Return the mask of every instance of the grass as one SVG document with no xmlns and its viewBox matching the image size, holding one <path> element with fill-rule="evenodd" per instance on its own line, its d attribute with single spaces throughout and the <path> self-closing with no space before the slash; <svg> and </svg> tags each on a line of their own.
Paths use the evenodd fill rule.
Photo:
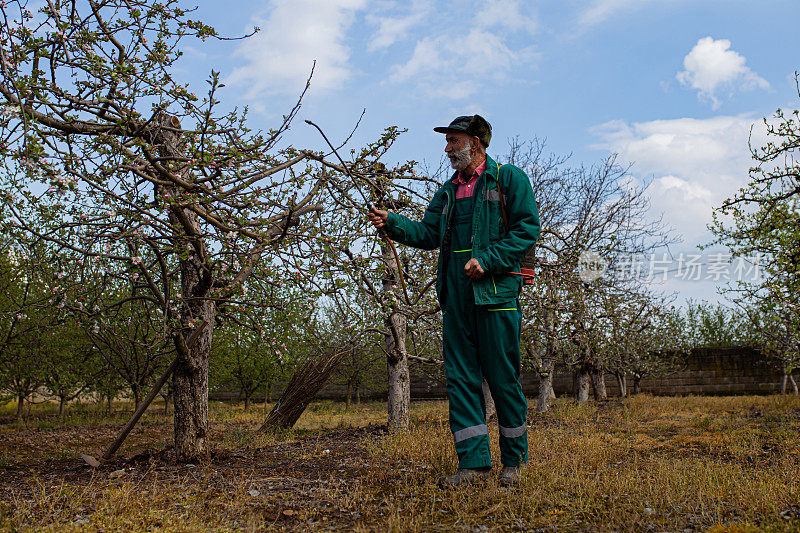
<svg viewBox="0 0 800 533">
<path fill-rule="evenodd" d="M 544 531 L 800 531 L 800 400 L 796 397 L 692 397 L 670 398 L 644 396 L 598 405 L 578 405 L 560 398 L 549 414 L 529 416 L 530 462 L 517 489 L 505 489 L 493 481 L 454 491 L 439 490 L 434 481 L 457 467 L 447 421 L 446 402 L 423 402 L 412 406 L 412 427 L 406 432 L 390 435 L 378 426 L 385 420 L 385 403 L 369 403 L 346 410 L 342 403 L 320 402 L 311 405 L 293 430 L 271 434 L 255 433 L 264 416 L 263 404 L 245 412 L 240 406 L 211 404 L 213 455 L 195 465 L 173 465 L 155 456 L 137 463 L 123 458 L 94 472 L 75 461 L 74 453 L 82 446 L 97 454 L 125 417 L 104 418 L 98 413 L 77 413 L 83 423 L 45 419 L 50 425 L 0 425 L 0 530 L 113 531 L 250 531 L 267 530 L 440 531 L 533 530 Z M 169 444 L 170 420 L 157 410 L 145 416 L 146 424 L 120 452 L 127 457 Z M 496 424 L 492 429 L 493 456 L 498 457 Z"/>
</svg>

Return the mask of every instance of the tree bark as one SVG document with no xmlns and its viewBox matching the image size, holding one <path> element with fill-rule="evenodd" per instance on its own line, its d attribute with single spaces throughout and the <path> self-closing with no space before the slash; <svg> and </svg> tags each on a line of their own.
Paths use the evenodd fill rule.
<svg viewBox="0 0 800 533">
<path fill-rule="evenodd" d="M 107 405 L 107 413 L 110 417 L 111 416 L 113 412 L 113 395 L 109 393 L 109 394 L 106 395 Z"/>
<path fill-rule="evenodd" d="M 205 453 L 207 449 L 208 417 L 208 381 L 209 359 L 215 312 L 214 302 L 206 300 L 199 302 L 189 302 L 188 308 L 194 311 L 192 315 L 201 321 L 206 320 L 208 325 L 191 348 L 186 347 L 184 339 L 176 337 L 176 342 L 182 345 L 179 351 L 187 352 L 180 358 L 173 374 L 174 416 L 174 436 L 176 461 L 189 461 Z M 191 289 L 183 294 L 192 294 Z"/>
<path fill-rule="evenodd" d="M 16 420 L 21 421 L 24 416 L 24 410 L 25 396 L 18 393 L 17 397 L 17 401 Z"/>
<path fill-rule="evenodd" d="M 390 360 L 388 366 L 388 380 L 389 384 L 388 399 L 388 428 L 393 431 L 404 430 L 408 428 L 410 419 L 410 377 L 407 358 L 405 356 L 405 349 L 397 349 L 393 337 L 387 336 L 387 343 L 389 354 L 400 354 L 399 358 L 394 361 Z M 405 318 L 395 314 L 394 319 L 401 319 L 403 327 L 403 333 L 405 333 Z M 402 335 L 401 343 L 405 341 L 405 335 Z"/>
<path fill-rule="evenodd" d="M 545 353 L 542 359 L 539 371 L 539 387 L 537 403 L 537 412 L 542 413 L 549 411 L 552 399 L 556 396 L 553 389 L 553 377 L 554 373 L 556 356 L 555 337 L 555 316 L 554 305 L 550 305 L 546 310 L 544 314 L 546 335 L 545 344 Z M 554 277 L 548 276 L 548 287 L 547 302 L 551 304 L 555 303 L 555 290 Z"/>
<path fill-rule="evenodd" d="M 488 382 L 484 379 L 482 383 L 482 389 L 485 405 L 485 418 L 487 422 L 496 415 L 495 403 L 491 394 L 490 388 Z"/>
<path fill-rule="evenodd" d="M 131 388 L 134 400 L 134 411 L 137 410 L 140 404 L 141 400 L 141 390 L 138 384 L 133 384 Z"/>
<path fill-rule="evenodd" d="M 63 396 L 59 396 L 59 406 L 58 415 L 59 419 L 63 420 L 65 418 L 66 410 L 67 399 Z"/>
<path fill-rule="evenodd" d="M 638 395 L 640 392 L 640 385 L 641 375 L 637 374 L 634 374 L 633 393 L 633 395 Z"/>
<path fill-rule="evenodd" d="M 607 400 L 607 392 L 605 384 L 604 373 L 602 368 L 594 368 L 591 373 L 592 388 L 594 392 L 594 396 L 596 401 L 603 401 Z"/>
<path fill-rule="evenodd" d="M 386 340 L 388 371 L 388 427 L 391 431 L 404 430 L 408 428 L 410 419 L 410 378 L 408 365 L 406 341 L 407 329 L 407 321 L 404 315 L 393 311 L 386 319 L 386 325 L 389 332 L 386 336 Z M 385 241 L 381 241 L 382 255 L 388 271 L 384 278 L 382 287 L 384 292 L 391 299 L 399 298 L 399 290 L 397 286 L 397 281 L 402 274 L 391 248 Z"/>
<path fill-rule="evenodd" d="M 619 389 L 621 398 L 627 398 L 626 378 L 624 373 L 620 372 L 615 372 L 615 375 Z"/>
<path fill-rule="evenodd" d="M 209 266 L 204 263 L 206 251 L 197 214 L 192 210 L 183 208 L 177 201 L 170 206 L 169 219 L 175 229 L 171 239 L 178 250 L 185 250 L 189 255 L 182 255 L 179 261 L 181 309 L 180 320 L 183 327 L 183 334 L 176 333 L 174 339 L 178 356 L 173 376 L 175 457 L 177 461 L 189 461 L 205 453 L 207 449 L 208 419 L 209 359 L 216 307 L 214 301 L 207 299 L 213 283 L 213 276 Z M 179 159 L 185 158 L 184 139 L 174 130 L 181 125 L 176 118 L 163 113 L 159 118 L 158 128 L 152 135 L 161 157 Z M 192 323 L 201 324 L 204 320 L 208 323 L 192 347 L 187 347 L 186 343 Z M 164 187 L 164 192 L 177 200 L 182 194 L 175 185 Z M 188 171 L 184 170 L 181 175 L 185 180 L 188 176 Z"/>
<path fill-rule="evenodd" d="M 353 391 L 353 382 L 352 380 L 348 380 L 347 384 L 346 399 L 346 410 L 349 410 L 351 406 Z"/>
<path fill-rule="evenodd" d="M 250 403 L 250 395 L 246 393 L 245 395 L 244 402 L 244 410 L 245 412 L 249 411 Z"/>
<path fill-rule="evenodd" d="M 545 356 L 542 361 L 539 371 L 539 386 L 537 404 L 537 412 L 542 413 L 549 411 L 552 399 L 556 396 L 553 389 L 553 378 L 555 363 L 554 359 L 549 357 Z"/>
<path fill-rule="evenodd" d="M 575 397 L 577 402 L 582 404 L 587 402 L 589 398 L 589 390 L 591 386 L 591 379 L 589 370 L 586 365 L 580 365 L 576 373 L 575 380 Z"/>
</svg>

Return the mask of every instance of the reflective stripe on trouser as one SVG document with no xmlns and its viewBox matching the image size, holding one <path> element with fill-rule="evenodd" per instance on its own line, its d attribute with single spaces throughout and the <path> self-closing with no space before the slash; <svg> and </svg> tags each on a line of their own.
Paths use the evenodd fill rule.
<svg viewBox="0 0 800 533">
<path fill-rule="evenodd" d="M 516 300 L 493 306 L 475 306 L 471 281 L 464 273 L 464 266 L 471 256 L 471 244 L 472 198 L 456 199 L 451 251 L 445 276 L 443 342 L 444 359 L 449 401 L 449 417 L 460 468 L 478 468 L 491 466 L 491 460 L 481 380 L 487 380 L 494 400 L 500 428 L 500 446 L 502 463 L 507 466 L 516 466 L 528 459 L 526 425 L 527 405 L 519 380 L 521 315 Z"/>
</svg>

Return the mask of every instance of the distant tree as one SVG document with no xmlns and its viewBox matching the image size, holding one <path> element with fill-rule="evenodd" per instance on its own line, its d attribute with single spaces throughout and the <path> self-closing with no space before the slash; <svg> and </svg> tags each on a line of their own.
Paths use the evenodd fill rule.
<svg viewBox="0 0 800 533">
<path fill-rule="evenodd" d="M 410 390 L 409 357 L 418 357 L 413 337 L 415 330 L 427 327 L 439 309 L 434 290 L 436 262 L 431 252 L 407 247 L 392 248 L 390 244 L 374 232 L 365 215 L 365 198 L 378 207 L 405 214 L 419 220 L 439 183 L 434 176 L 418 175 L 411 162 L 388 170 L 380 161 L 401 132 L 396 128 L 388 128 L 380 139 L 361 150 L 352 152 L 353 161 L 347 163 L 350 177 L 347 182 L 336 182 L 330 188 L 336 204 L 320 215 L 320 225 L 324 232 L 324 248 L 313 259 L 317 274 L 313 282 L 349 319 L 348 324 L 353 327 L 353 338 L 370 332 L 379 334 L 382 342 L 381 349 L 386 358 L 388 374 L 388 425 L 393 430 L 406 429 L 410 421 Z M 376 322 L 364 323 L 362 309 L 369 306 L 376 311 Z M 344 170 L 340 166 L 328 164 L 334 170 Z M 348 285 L 352 291 L 342 291 Z"/>
<path fill-rule="evenodd" d="M 25 413 L 25 404 L 44 382 L 45 376 L 45 368 L 38 354 L 38 345 L 40 341 L 39 324 L 36 314 L 31 312 L 31 307 L 44 301 L 41 279 L 37 274 L 31 256 L 17 252 L 14 248 L 7 246 L 0 254 L 0 333 L 0 392 L 5 393 L 17 402 L 16 419 L 21 420 Z"/>
<path fill-rule="evenodd" d="M 275 283 L 260 285 L 251 279 L 249 294 L 261 302 L 261 307 L 241 312 L 223 328 L 212 349 L 212 367 L 215 373 L 212 380 L 215 387 L 236 391 L 245 401 L 245 410 L 249 409 L 251 400 L 258 390 L 264 388 L 265 401 L 269 400 L 273 384 L 286 379 L 289 374 L 311 355 L 306 342 L 317 326 L 314 315 L 315 303 L 313 294 L 292 283 Z"/>
<path fill-rule="evenodd" d="M 605 396 L 605 346 L 610 320 L 604 310 L 604 303 L 610 295 L 639 294 L 644 280 L 631 268 L 632 263 L 674 240 L 661 221 L 650 213 L 645 185 L 636 185 L 614 155 L 591 167 L 566 168 L 567 158 L 546 154 L 544 143 L 536 139 L 527 143 L 514 138 L 510 143 L 509 156 L 500 159 L 520 166 L 529 175 L 540 210 L 541 235 L 532 252 L 536 269 L 532 284 L 523 290 L 523 337 L 529 362 L 540 373 L 538 409 L 545 412 L 553 395 L 552 382 L 557 361 L 574 369 L 577 401 L 587 401 L 592 386 L 600 398 Z M 580 267 L 587 254 L 599 259 L 607 267 L 597 279 L 582 279 Z"/>
<path fill-rule="evenodd" d="M 714 305 L 707 302 L 696 302 L 689 300 L 687 304 L 684 321 L 685 333 L 688 342 L 691 347 L 723 347 L 755 345 L 756 337 L 755 325 L 750 316 L 744 311 L 736 307 L 727 307 L 721 304 Z"/>
<path fill-rule="evenodd" d="M 750 182 L 715 210 L 711 229 L 716 237 L 715 243 L 726 245 L 734 258 L 743 258 L 759 264 L 761 276 L 756 280 L 736 280 L 727 293 L 743 309 L 754 309 L 749 316 L 760 317 L 759 336 L 766 350 L 778 360 L 784 372 L 784 390 L 788 381 L 795 383 L 792 372 L 800 366 L 800 338 L 797 333 L 800 328 L 800 306 L 797 296 L 800 291 L 800 162 L 797 157 L 800 152 L 800 109 L 787 112 L 779 108 L 772 117 L 763 119 L 768 141 L 761 147 L 749 146 L 755 164 L 750 170 Z M 798 97 L 800 95 L 800 77 L 796 72 L 795 77 Z"/>
</svg>

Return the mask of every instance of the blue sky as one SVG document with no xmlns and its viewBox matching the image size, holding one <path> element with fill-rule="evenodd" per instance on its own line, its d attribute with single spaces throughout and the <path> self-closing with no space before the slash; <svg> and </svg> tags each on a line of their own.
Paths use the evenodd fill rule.
<svg viewBox="0 0 800 533">
<path fill-rule="evenodd" d="M 318 68 L 299 118 L 313 118 L 334 138 L 344 137 L 364 107 L 367 113 L 354 143 L 371 140 L 388 124 L 409 129 L 394 149 L 395 160 L 439 161 L 444 141 L 430 128 L 450 121 L 455 115 L 480 113 L 493 124 L 494 138 L 490 153 L 502 153 L 507 137 L 546 138 L 551 152 L 572 155 L 571 164 L 590 164 L 614 152 L 631 165 L 634 178 L 652 182 L 650 192 L 654 216 L 661 213 L 684 239 L 671 253 L 697 253 L 696 245 L 711 239 L 704 226 L 710 221 L 711 209 L 746 183 L 750 160 L 746 141 L 755 122 L 754 140 L 764 139 L 757 123 L 780 107 L 795 109 L 798 104 L 792 73 L 800 67 L 800 34 L 795 27 L 800 8 L 795 0 L 572 0 L 537 2 L 518 0 L 409 0 L 404 2 L 355 0 L 240 0 L 225 2 L 202 0 L 197 16 L 227 35 L 238 35 L 258 25 L 261 32 L 247 41 L 196 43 L 185 49 L 185 75 L 201 89 L 200 80 L 214 67 L 228 83 L 221 96 L 227 105 L 249 105 L 254 126 L 269 127 L 288 111 L 302 88 L 314 58 Z M 661 289 L 678 291 L 678 302 L 690 297 L 715 300 L 721 280 L 682 281 L 671 276 Z M 297 146 L 323 147 L 315 134 L 298 119 L 286 140 Z"/>
</svg>

